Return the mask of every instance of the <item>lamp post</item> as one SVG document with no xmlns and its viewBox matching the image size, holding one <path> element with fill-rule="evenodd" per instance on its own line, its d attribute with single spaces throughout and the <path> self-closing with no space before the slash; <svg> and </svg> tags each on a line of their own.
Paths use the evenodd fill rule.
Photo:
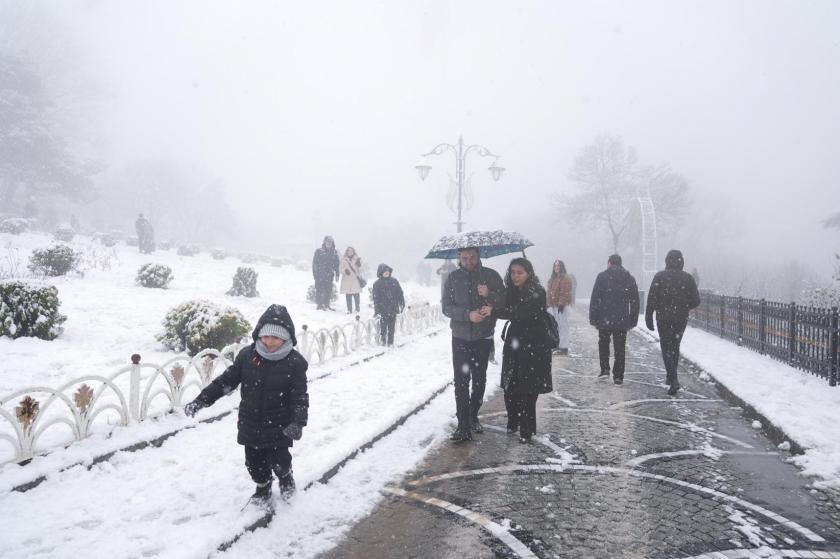
<svg viewBox="0 0 840 559">
<path fill-rule="evenodd" d="M 465 161 L 468 154 L 474 152 L 483 157 L 493 157 L 494 161 L 488 169 L 495 182 L 500 179 L 505 169 L 496 163 L 499 157 L 483 146 L 476 144 L 465 146 L 463 140 L 460 136 L 457 145 L 442 143 L 429 152 L 422 155 L 423 159 L 416 167 L 421 180 L 425 180 L 429 174 L 431 167 L 424 159 L 429 156 L 442 154 L 446 150 L 452 151 L 455 156 L 456 164 L 456 180 L 458 191 L 456 231 L 461 233 L 463 223 L 462 219 L 464 186 L 465 182 Z"/>
</svg>

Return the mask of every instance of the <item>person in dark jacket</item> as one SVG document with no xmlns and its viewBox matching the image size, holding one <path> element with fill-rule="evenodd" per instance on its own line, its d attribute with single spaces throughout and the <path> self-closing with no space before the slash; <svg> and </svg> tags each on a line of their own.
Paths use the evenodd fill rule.
<svg viewBox="0 0 840 559">
<path fill-rule="evenodd" d="M 335 310 L 330 307 L 331 298 L 333 287 L 333 282 L 338 280 L 340 276 L 339 271 L 339 257 L 332 236 L 326 236 L 323 241 L 322 246 L 316 250 L 313 257 L 312 270 L 315 283 L 316 302 L 318 310 Z"/>
<path fill-rule="evenodd" d="M 458 426 L 450 438 L 456 442 L 472 440 L 472 432 L 482 433 L 483 429 L 478 420 L 478 412 L 483 402 L 488 360 L 493 347 L 493 339 L 496 319 L 491 314 L 493 309 L 501 306 L 504 302 L 504 283 L 497 272 L 482 265 L 477 247 L 459 249 L 459 267 L 449 274 L 444 285 L 442 300 L 442 313 L 450 318 L 455 394 Z"/>
<path fill-rule="evenodd" d="M 403 312 L 405 305 L 404 295 L 398 280 L 392 276 L 393 270 L 385 264 L 379 264 L 377 271 L 377 278 L 372 287 L 372 295 L 374 306 L 374 314 L 380 318 L 380 338 L 382 345 L 393 346 L 394 340 L 394 332 L 397 314 Z"/>
<path fill-rule="evenodd" d="M 272 471 L 277 475 L 281 497 L 288 499 L 295 491 L 290 448 L 302 435 L 302 428 L 307 424 L 309 401 L 306 375 L 308 364 L 304 357 L 292 348 L 297 344 L 294 324 L 285 306 L 275 304 L 268 307 L 259 320 L 252 334 L 253 343 L 239 352 L 231 366 L 215 379 L 191 402 L 184 407 L 185 414 L 191 417 L 202 408 L 210 406 L 221 397 L 230 393 L 240 386 L 241 401 L 238 413 L 238 433 L 237 442 L 245 447 L 246 468 L 257 487 L 252 499 L 257 504 L 271 506 Z"/>
<path fill-rule="evenodd" d="M 506 300 L 504 306 L 492 309 L 492 317 L 510 320 L 505 332 L 501 380 L 507 412 L 507 429 L 510 434 L 519 430 L 521 443 L 528 443 L 536 432 L 536 404 L 539 394 L 552 392 L 551 361 L 551 351 L 546 332 L 546 324 L 543 318 L 546 312 L 546 293 L 534 272 L 531 262 L 524 258 L 516 258 L 511 261 L 505 278 Z"/>
<path fill-rule="evenodd" d="M 612 372 L 614 383 L 618 385 L 622 384 L 625 370 L 625 352 L 627 331 L 635 327 L 638 323 L 640 304 L 637 283 L 631 274 L 622 267 L 622 260 L 619 254 L 612 254 L 608 260 L 608 269 L 598 274 L 591 296 L 589 318 L 590 323 L 599 330 L 599 340 L 600 376 L 610 376 L 610 339 L 613 341 L 615 356 Z"/>
<path fill-rule="evenodd" d="M 696 281 L 692 275 L 684 271 L 684 261 L 682 253 L 678 250 L 670 250 L 666 256 L 666 269 L 656 273 L 652 281 L 648 294 L 645 316 L 646 325 L 649 330 L 659 329 L 660 345 L 666 372 L 666 382 L 669 386 L 668 395 L 675 395 L 680 387 L 677 376 L 677 369 L 679 361 L 681 340 L 687 326 L 689 311 L 700 305 L 700 298 Z M 654 325 L 654 313 L 656 317 L 656 329 Z"/>
</svg>

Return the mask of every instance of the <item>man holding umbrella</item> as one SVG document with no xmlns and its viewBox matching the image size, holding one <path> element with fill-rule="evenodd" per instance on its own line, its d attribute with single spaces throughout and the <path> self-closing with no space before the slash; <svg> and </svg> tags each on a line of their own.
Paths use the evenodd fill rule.
<svg viewBox="0 0 840 559">
<path fill-rule="evenodd" d="M 478 420 L 478 412 L 483 402 L 486 380 L 486 373 L 489 356 L 493 346 L 495 319 L 490 316 L 491 310 L 504 304 L 504 284 L 497 271 L 482 266 L 478 247 L 458 248 L 459 267 L 450 273 L 445 282 L 442 295 L 442 313 L 449 317 L 452 334 L 452 350 L 456 406 L 458 426 L 450 438 L 456 442 L 472 440 L 472 432 L 481 433 L 483 429 Z"/>
</svg>

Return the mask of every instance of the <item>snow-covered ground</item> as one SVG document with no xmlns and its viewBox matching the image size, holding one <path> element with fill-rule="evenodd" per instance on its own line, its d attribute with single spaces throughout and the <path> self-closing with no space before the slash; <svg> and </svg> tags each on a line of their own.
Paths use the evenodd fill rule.
<svg viewBox="0 0 840 559">
<path fill-rule="evenodd" d="M 86 267 L 83 278 L 75 275 L 44 280 L 58 288 L 62 313 L 68 317 L 63 334 L 57 340 L 45 341 L 33 338 L 0 338 L 0 395 L 31 385 L 57 386 L 67 380 L 90 373 L 107 374 L 129 363 L 130 354 L 139 353 L 145 362 L 159 363 L 174 355 L 154 339 L 162 329 L 161 322 L 169 309 L 190 299 L 207 299 L 219 304 L 237 307 L 253 325 L 269 303 L 281 303 L 288 307 L 297 327 L 307 324 L 311 329 L 350 322 L 342 294 L 334 305 L 335 312 L 316 311 L 313 303 L 306 302 L 307 288 L 314 282 L 305 262 L 276 267 L 266 262 L 245 263 L 232 256 L 215 261 L 207 251 L 192 257 L 178 256 L 174 248 L 149 255 L 140 254 L 137 248 L 123 245 L 107 248 L 87 237 L 77 236 L 70 245 L 85 255 Z M 51 236 L 34 233 L 15 235 L 2 233 L 0 237 L 0 271 L 16 267 L 25 271 L 32 250 L 53 244 Z M 161 263 L 171 267 L 175 278 L 167 290 L 144 288 L 134 284 L 139 266 L 149 262 Z M 259 275 L 257 286 L 260 296 L 253 298 L 226 296 L 237 266 L 253 267 Z M 439 286 L 421 286 L 415 283 L 403 282 L 407 303 L 439 302 Z M 362 296 L 361 318 L 365 319 L 373 317 L 366 288 Z M 107 263 L 107 269 L 96 268 L 97 264 Z M 395 270 L 395 277 L 400 278 L 400 270 Z"/>
<path fill-rule="evenodd" d="M 823 484 L 840 489 L 840 423 L 837 419 L 840 408 L 840 388 L 829 386 L 827 380 L 796 369 L 696 328 L 688 328 L 681 346 L 683 355 L 700 366 L 711 376 L 763 415 L 806 450 L 804 455 L 795 456 L 791 459 L 802 468 L 804 474 L 818 477 L 817 485 Z M 638 328 L 644 333 L 650 334 L 646 329 Z"/>
</svg>

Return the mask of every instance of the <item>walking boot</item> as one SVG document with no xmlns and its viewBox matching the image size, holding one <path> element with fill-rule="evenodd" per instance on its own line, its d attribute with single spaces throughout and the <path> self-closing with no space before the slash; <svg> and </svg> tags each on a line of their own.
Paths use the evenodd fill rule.
<svg viewBox="0 0 840 559">
<path fill-rule="evenodd" d="M 293 473 L 291 470 L 278 477 L 278 485 L 281 498 L 285 501 L 289 501 L 296 491 L 296 485 L 293 477 Z"/>
<path fill-rule="evenodd" d="M 678 381 L 676 381 L 671 384 L 669 389 L 667 393 L 670 396 L 675 396 L 680 388 L 681 388 L 681 386 Z"/>
<path fill-rule="evenodd" d="M 615 379 L 614 377 L 614 384 L 617 385 L 622 385 L 623 383 L 623 378 L 616 377 Z"/>
<path fill-rule="evenodd" d="M 458 443 L 466 441 L 473 441 L 472 436 L 469 429 L 465 429 L 457 428 L 451 435 L 449 439 L 455 443 Z"/>
<path fill-rule="evenodd" d="M 610 371 L 608 370 L 601 370 L 598 376 L 598 378 L 604 377 L 610 375 Z"/>
<path fill-rule="evenodd" d="M 271 511 L 273 507 L 272 498 L 272 479 L 263 484 L 257 484 L 254 494 L 250 498 L 248 502 Z"/>
<path fill-rule="evenodd" d="M 483 433 L 483 427 L 476 416 L 471 419 L 471 426 L 472 432 L 479 434 Z"/>
</svg>

